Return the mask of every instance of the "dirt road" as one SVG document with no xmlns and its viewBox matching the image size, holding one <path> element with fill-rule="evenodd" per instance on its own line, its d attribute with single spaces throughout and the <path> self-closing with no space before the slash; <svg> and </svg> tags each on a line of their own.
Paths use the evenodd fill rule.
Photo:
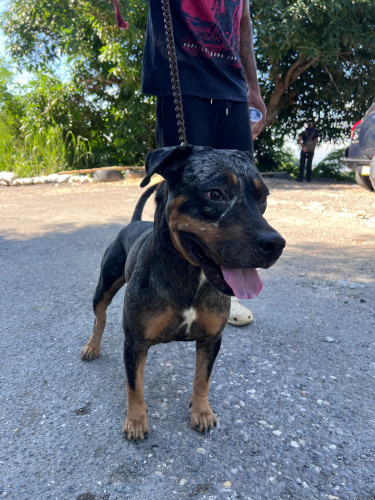
<svg viewBox="0 0 375 500">
<path fill-rule="evenodd" d="M 91 300 L 103 251 L 130 217 L 141 190 L 137 186 L 118 183 L 0 188 L 1 327 L 0 346 L 2 354 L 0 428 L 0 496 L 19 500 L 60 499 L 94 500 L 195 498 L 200 499 L 312 499 L 369 500 L 375 498 L 375 403 L 374 392 L 375 366 L 375 195 L 352 184 L 342 185 L 323 183 L 299 184 L 285 180 L 266 180 L 271 190 L 266 217 L 288 242 L 283 255 L 273 268 L 261 272 L 265 289 L 250 305 L 256 321 L 244 329 L 227 326 L 212 379 L 211 402 L 220 426 L 206 438 L 189 429 L 188 406 L 194 367 L 194 345 L 181 343 L 159 346 L 150 351 L 145 382 L 151 432 L 149 440 L 136 446 L 128 443 L 120 436 L 126 405 L 121 323 L 122 293 L 115 297 L 110 310 L 100 358 L 92 363 L 82 363 L 78 356 L 92 329 Z M 150 220 L 154 205 L 150 200 L 144 213 Z"/>
</svg>

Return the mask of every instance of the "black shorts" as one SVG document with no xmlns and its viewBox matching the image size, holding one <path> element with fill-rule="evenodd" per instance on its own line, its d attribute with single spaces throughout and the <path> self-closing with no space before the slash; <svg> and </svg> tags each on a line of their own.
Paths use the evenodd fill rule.
<svg viewBox="0 0 375 500">
<path fill-rule="evenodd" d="M 216 149 L 236 149 L 253 153 L 253 144 L 248 104 L 247 102 L 243 102 L 201 98 L 196 96 L 184 95 L 182 97 L 187 142 L 192 145 L 210 146 Z M 156 122 L 156 141 L 158 147 L 162 147 L 178 145 L 179 141 L 173 96 L 163 96 L 157 98 Z"/>
</svg>

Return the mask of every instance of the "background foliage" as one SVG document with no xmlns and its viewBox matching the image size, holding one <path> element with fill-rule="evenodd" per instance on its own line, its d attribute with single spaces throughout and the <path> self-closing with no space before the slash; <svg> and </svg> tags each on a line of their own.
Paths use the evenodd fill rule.
<svg viewBox="0 0 375 500">
<path fill-rule="evenodd" d="M 31 71 L 36 77 L 22 88 L 11 83 L 10 61 L 2 61 L 0 71 L 0 137 L 11 137 L 15 149 L 25 146 L 27 137 L 39 138 L 42 128 L 47 134 L 60 133 L 66 148 L 65 163 L 71 162 L 72 157 L 78 158 L 78 163 L 91 162 L 97 166 L 119 164 L 143 164 L 145 152 L 154 147 L 154 98 L 140 94 L 140 75 L 148 6 L 145 0 L 120 0 L 122 12 L 130 27 L 123 32 L 115 26 L 113 3 L 108 0 L 12 0 L 8 11 L 3 15 L 2 26 L 9 42 L 9 53 L 20 69 Z M 260 82 L 268 110 L 268 127 L 255 143 L 258 166 L 263 170 L 274 170 L 290 164 L 290 154 L 282 151 L 286 135 L 296 137 L 303 128 L 307 118 L 314 116 L 323 140 L 335 140 L 348 137 L 351 124 L 360 118 L 374 97 L 375 65 L 375 11 L 372 0 L 269 0 L 265 2 L 254 0 L 250 4 Z M 73 152 L 79 142 L 87 151 Z M 59 76 L 61 66 L 66 73 Z"/>
</svg>

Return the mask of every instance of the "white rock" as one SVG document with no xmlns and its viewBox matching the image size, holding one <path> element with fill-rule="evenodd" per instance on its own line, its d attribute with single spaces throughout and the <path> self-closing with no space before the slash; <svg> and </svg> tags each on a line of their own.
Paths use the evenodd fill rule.
<svg viewBox="0 0 375 500">
<path fill-rule="evenodd" d="M 334 338 L 330 337 L 325 337 L 325 342 L 332 343 L 336 342 L 336 340 Z"/>
<path fill-rule="evenodd" d="M 47 176 L 45 180 L 46 183 L 54 183 L 58 182 L 59 175 L 55 173 Z"/>
<path fill-rule="evenodd" d="M 69 182 L 70 176 L 69 174 L 61 174 L 63 175 L 58 175 L 57 183 L 59 184 L 61 183 L 65 183 Z"/>
<path fill-rule="evenodd" d="M 80 176 L 76 175 L 70 177 L 69 182 L 70 184 L 74 184 L 81 183 Z"/>
<path fill-rule="evenodd" d="M 79 175 L 81 184 L 85 183 L 89 183 L 93 182 L 93 180 L 90 176 L 89 178 L 86 174 L 86 176 L 80 176 Z"/>
<path fill-rule="evenodd" d="M 21 178 L 16 180 L 17 181 L 19 181 L 20 185 L 32 185 L 33 183 L 33 179 L 31 178 Z"/>
<path fill-rule="evenodd" d="M 9 185 L 6 181 L 2 180 L 0 180 L 0 186 L 8 186 Z"/>
<path fill-rule="evenodd" d="M 18 177 L 16 173 L 4 171 L 2 172 L 0 172 L 0 180 L 5 181 L 8 185 L 12 184 L 14 180 Z"/>
</svg>

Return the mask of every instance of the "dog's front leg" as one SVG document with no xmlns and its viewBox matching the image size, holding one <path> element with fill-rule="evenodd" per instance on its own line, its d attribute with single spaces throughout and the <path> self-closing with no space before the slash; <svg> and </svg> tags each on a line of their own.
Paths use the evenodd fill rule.
<svg viewBox="0 0 375 500">
<path fill-rule="evenodd" d="M 221 332 L 220 334 L 207 340 L 196 340 L 196 360 L 195 375 L 193 385 L 193 391 L 190 404 L 191 420 L 191 427 L 200 432 L 209 431 L 217 425 L 217 420 L 210 407 L 208 398 L 210 377 L 215 359 L 220 349 L 221 341 Z"/>
<path fill-rule="evenodd" d="M 144 399 L 144 392 L 143 385 L 144 371 L 148 353 L 148 349 L 136 347 L 133 343 L 125 343 L 124 357 L 127 379 L 127 409 L 126 418 L 123 426 L 122 433 L 125 434 L 128 440 L 132 440 L 143 439 L 148 436 L 150 429 L 148 425 L 146 413 L 146 405 Z"/>
</svg>

